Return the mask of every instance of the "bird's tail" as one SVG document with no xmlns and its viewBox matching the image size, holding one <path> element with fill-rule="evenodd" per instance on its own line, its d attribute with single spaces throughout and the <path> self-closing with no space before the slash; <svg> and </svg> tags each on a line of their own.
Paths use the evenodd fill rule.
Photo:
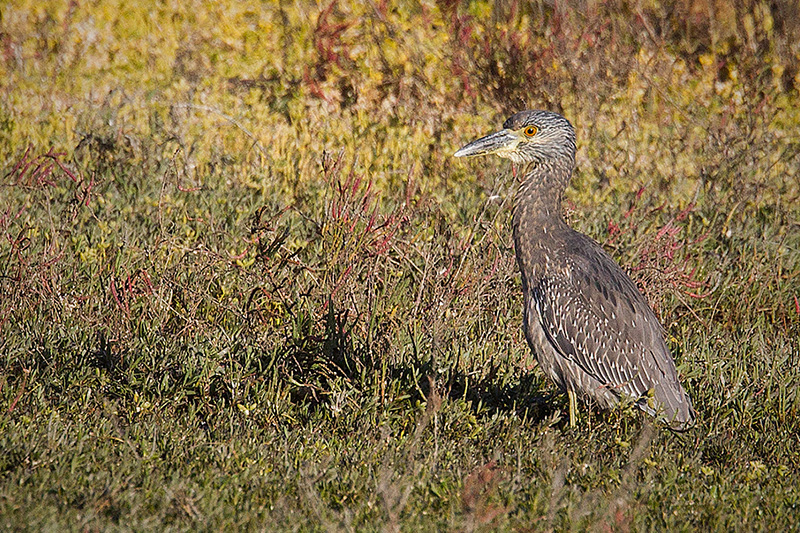
<svg viewBox="0 0 800 533">
<path fill-rule="evenodd" d="M 667 424 L 672 430 L 681 432 L 690 429 L 695 424 L 695 412 L 690 398 L 679 382 L 673 386 L 658 385 L 649 395 L 639 400 L 639 407 Z"/>
</svg>

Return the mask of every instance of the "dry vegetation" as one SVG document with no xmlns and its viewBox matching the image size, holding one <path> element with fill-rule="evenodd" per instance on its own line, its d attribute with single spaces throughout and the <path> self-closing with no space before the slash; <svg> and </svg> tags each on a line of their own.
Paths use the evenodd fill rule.
<svg viewBox="0 0 800 533">
<path fill-rule="evenodd" d="M 800 516 L 800 370 L 800 22 L 797 1 L 555 2 L 354 2 L 79 2 L 12 0 L 0 9 L 0 518 L 7 530 L 603 530 L 786 530 Z M 579 130 L 578 172 L 568 193 L 570 223 L 598 239 L 630 271 L 657 310 L 698 413 L 698 428 L 682 436 L 658 429 L 630 408 L 604 413 L 584 408 L 578 430 L 564 425 L 565 403 L 535 365 L 520 331 L 521 303 L 508 221 L 513 182 L 503 161 L 454 161 L 452 151 L 526 107 L 563 112 Z"/>
</svg>

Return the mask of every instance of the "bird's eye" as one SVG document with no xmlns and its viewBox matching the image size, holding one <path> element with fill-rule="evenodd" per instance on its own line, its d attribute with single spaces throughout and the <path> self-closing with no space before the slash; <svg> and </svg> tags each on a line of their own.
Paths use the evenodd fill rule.
<svg viewBox="0 0 800 533">
<path fill-rule="evenodd" d="M 529 126 L 524 129 L 524 133 L 527 137 L 531 137 L 535 135 L 538 131 L 538 128 L 534 126 Z"/>
</svg>

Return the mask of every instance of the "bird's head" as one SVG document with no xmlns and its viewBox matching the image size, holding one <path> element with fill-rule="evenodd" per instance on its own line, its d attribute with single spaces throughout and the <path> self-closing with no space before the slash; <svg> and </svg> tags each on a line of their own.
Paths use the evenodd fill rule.
<svg viewBox="0 0 800 533">
<path fill-rule="evenodd" d="M 515 163 L 547 163 L 566 162 L 570 165 L 574 164 L 576 146 L 574 129 L 568 120 L 558 114 L 548 111 L 535 110 L 518 112 L 507 119 L 503 125 L 503 129 L 474 141 L 455 152 L 454 157 L 463 157 L 493 154 L 510 159 Z"/>
</svg>

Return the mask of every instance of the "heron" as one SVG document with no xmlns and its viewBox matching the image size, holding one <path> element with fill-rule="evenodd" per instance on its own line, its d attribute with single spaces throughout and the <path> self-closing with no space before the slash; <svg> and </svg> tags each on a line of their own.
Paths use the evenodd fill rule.
<svg viewBox="0 0 800 533">
<path fill-rule="evenodd" d="M 576 426 L 577 399 L 589 400 L 606 409 L 612 408 L 625 398 L 672 429 L 681 431 L 693 426 L 695 414 L 690 397 L 680 382 L 673 358 L 665 342 L 662 327 L 650 306 L 631 279 L 595 240 L 571 228 L 562 216 L 562 197 L 575 168 L 576 136 L 572 124 L 562 116 L 551 111 L 527 110 L 515 114 L 506 120 L 501 130 L 471 142 L 454 153 L 455 158 L 492 154 L 509 159 L 517 166 L 518 186 L 514 197 L 512 225 L 516 259 L 521 275 L 524 305 L 523 328 L 527 342 L 544 374 L 568 395 L 570 427 Z"/>
</svg>

